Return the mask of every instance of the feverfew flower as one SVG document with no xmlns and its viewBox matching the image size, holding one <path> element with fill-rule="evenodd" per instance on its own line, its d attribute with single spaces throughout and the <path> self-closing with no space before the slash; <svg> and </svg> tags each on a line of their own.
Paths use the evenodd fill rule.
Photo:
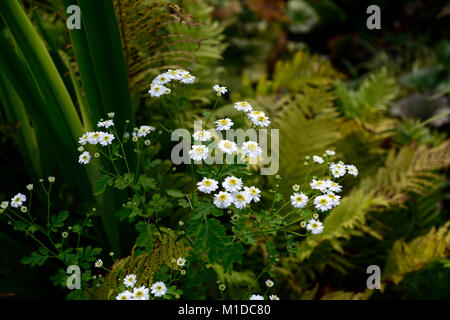
<svg viewBox="0 0 450 320">
<path fill-rule="evenodd" d="M 2 209 L 6 209 L 8 207 L 9 203 L 8 201 L 2 201 L 2 204 L 1 202 L 0 206 Z"/>
<path fill-rule="evenodd" d="M 258 202 L 260 199 L 260 195 L 261 191 L 257 188 L 253 186 L 249 187 L 244 187 L 245 192 L 250 196 L 251 200 L 255 201 L 253 202 Z"/>
<path fill-rule="evenodd" d="M 115 138 L 114 134 L 108 133 L 102 133 L 99 138 L 98 141 L 102 146 L 106 146 L 110 144 L 112 144 L 112 142 Z"/>
<path fill-rule="evenodd" d="M 258 126 L 265 127 L 269 125 L 270 123 L 270 121 L 268 117 L 264 115 L 259 115 L 261 116 L 258 116 L 251 118 L 251 120 L 254 124 Z"/>
<path fill-rule="evenodd" d="M 245 155 L 252 158 L 256 158 L 262 155 L 262 150 L 259 146 L 257 142 L 251 141 L 247 141 L 249 142 L 244 142 L 242 145 L 242 150 L 244 151 Z"/>
<path fill-rule="evenodd" d="M 184 258 L 180 257 L 177 259 L 177 265 L 181 267 L 183 267 L 185 264 L 186 260 Z"/>
<path fill-rule="evenodd" d="M 327 190 L 333 192 L 340 192 L 342 191 L 342 187 L 337 183 L 330 180 L 327 180 L 325 181 Z"/>
<path fill-rule="evenodd" d="M 319 190 L 322 192 L 326 192 L 327 190 L 327 183 L 325 181 L 321 180 L 317 180 L 313 179 L 310 185 L 312 189 Z"/>
<path fill-rule="evenodd" d="M 132 295 L 135 301 L 136 300 L 149 300 L 149 289 L 144 286 L 142 286 L 138 288 L 134 288 Z"/>
<path fill-rule="evenodd" d="M 315 155 L 313 157 L 313 161 L 316 163 L 322 164 L 324 161 L 322 157 Z"/>
<path fill-rule="evenodd" d="M 108 128 L 114 125 L 114 124 L 113 120 L 107 120 L 105 121 L 99 121 L 97 125 L 99 127 L 103 127 Z"/>
<path fill-rule="evenodd" d="M 153 79 L 152 84 L 161 85 L 161 86 L 171 81 L 171 79 L 164 73 L 159 75 Z"/>
<path fill-rule="evenodd" d="M 164 296 L 167 291 L 167 289 L 164 283 L 160 281 L 155 283 L 151 286 L 151 292 L 154 296 L 159 297 Z"/>
<path fill-rule="evenodd" d="M 319 221 L 312 219 L 311 218 L 308 222 L 307 226 L 306 228 L 314 234 L 318 234 L 322 232 L 323 230 L 323 224 Z"/>
<path fill-rule="evenodd" d="M 181 80 L 181 79 L 183 75 L 184 74 L 189 72 L 180 69 L 176 70 L 169 69 L 166 73 L 162 74 L 168 77 L 169 79 L 174 80 Z"/>
<path fill-rule="evenodd" d="M 238 192 L 233 194 L 233 202 L 237 209 L 241 209 L 246 207 L 247 204 L 251 202 L 251 198 L 245 191 L 243 192 Z"/>
<path fill-rule="evenodd" d="M 251 120 L 257 117 L 261 116 L 265 116 L 265 113 L 261 111 L 252 111 L 247 114 L 249 119 Z"/>
<path fill-rule="evenodd" d="M 212 135 L 211 134 L 209 131 L 203 130 L 198 130 L 200 131 L 195 131 L 193 135 L 194 141 L 206 141 L 210 140 Z"/>
<path fill-rule="evenodd" d="M 330 193 L 327 194 L 327 195 L 329 198 L 331 202 L 331 203 L 334 207 L 340 204 L 340 200 L 341 196 L 337 195 L 334 195 L 336 194 L 330 192 Z"/>
<path fill-rule="evenodd" d="M 239 111 L 248 112 L 254 111 L 251 105 L 246 101 L 240 101 L 242 102 L 237 102 L 234 104 L 234 108 Z"/>
<path fill-rule="evenodd" d="M 343 163 L 339 162 L 341 163 L 331 163 L 329 167 L 332 174 L 335 178 L 338 178 L 345 175 L 346 171 L 346 167 Z"/>
<path fill-rule="evenodd" d="M 217 181 L 213 179 L 209 179 L 205 177 L 204 176 L 203 180 L 197 183 L 198 189 L 200 191 L 208 194 L 214 191 L 218 188 L 218 183 Z"/>
<path fill-rule="evenodd" d="M 55 177 L 53 176 L 49 176 L 48 179 L 49 183 L 54 183 L 55 181 Z"/>
<path fill-rule="evenodd" d="M 229 130 L 233 124 L 234 124 L 232 120 L 228 118 L 224 118 L 226 119 L 220 119 L 216 121 L 215 120 L 216 125 L 216 129 L 220 131 L 223 130 Z"/>
<path fill-rule="evenodd" d="M 208 155 L 208 149 L 206 146 L 202 145 L 193 145 L 191 150 L 189 152 L 190 158 L 196 161 L 199 161 L 207 159 Z"/>
<path fill-rule="evenodd" d="M 304 194 L 303 193 L 297 194 L 299 193 L 294 193 L 294 194 L 290 196 L 292 206 L 296 208 L 301 208 L 305 207 L 308 201 L 308 197 Z"/>
<path fill-rule="evenodd" d="M 100 138 L 103 132 L 87 132 L 88 136 L 87 139 L 89 143 L 95 145 L 99 142 L 99 138 Z"/>
<path fill-rule="evenodd" d="M 250 300 L 264 300 L 264 297 L 260 295 L 252 295 L 250 298 Z"/>
<path fill-rule="evenodd" d="M 154 128 L 150 126 L 144 125 L 143 125 L 137 130 L 137 137 L 143 137 L 148 136 L 146 135 L 150 133 L 150 131 L 154 130 Z M 134 132 L 133 133 L 134 135 Z"/>
<path fill-rule="evenodd" d="M 180 82 L 186 84 L 191 84 L 195 82 L 196 77 L 189 74 L 190 73 L 187 73 L 183 74 L 181 79 Z"/>
<path fill-rule="evenodd" d="M 96 260 L 95 265 L 95 267 L 100 268 L 103 266 L 103 261 L 101 259 L 97 259 L 99 260 Z"/>
<path fill-rule="evenodd" d="M 280 300 L 280 298 L 276 295 L 270 295 L 269 298 L 271 300 Z"/>
<path fill-rule="evenodd" d="M 331 150 L 326 150 L 325 153 L 329 156 L 334 156 L 335 155 L 335 151 Z"/>
<path fill-rule="evenodd" d="M 221 140 L 218 145 L 219 149 L 225 153 L 230 154 L 231 154 L 235 153 L 238 149 L 236 143 L 232 141 L 226 140 Z"/>
<path fill-rule="evenodd" d="M 353 165 L 347 165 L 346 167 L 348 174 L 350 174 L 356 177 L 358 174 L 358 169 Z"/>
<path fill-rule="evenodd" d="M 83 136 L 79 138 L 78 142 L 80 143 L 78 144 L 85 145 L 88 141 L 89 143 L 89 133 L 85 133 L 84 135 L 83 133 Z"/>
<path fill-rule="evenodd" d="M 317 196 L 314 200 L 314 204 L 316 208 L 317 209 L 321 211 L 325 211 L 329 210 L 333 207 L 331 198 L 327 195 L 320 195 L 322 196 Z"/>
<path fill-rule="evenodd" d="M 16 208 L 21 207 L 23 202 L 26 201 L 26 196 L 20 193 L 17 193 L 11 200 L 11 207 L 12 207 Z"/>
<path fill-rule="evenodd" d="M 241 179 L 234 176 L 230 176 L 232 177 L 227 177 L 222 184 L 226 191 L 231 192 L 236 192 L 241 190 L 243 184 Z"/>
<path fill-rule="evenodd" d="M 292 186 L 292 188 L 295 192 L 299 191 L 300 187 L 298 184 L 296 184 Z"/>
<path fill-rule="evenodd" d="M 215 205 L 219 208 L 226 208 L 230 206 L 232 204 L 233 200 L 232 196 L 230 193 L 220 191 L 222 192 L 220 192 L 214 196 L 214 205 Z"/>
<path fill-rule="evenodd" d="M 135 284 L 137 280 L 136 279 L 136 275 L 132 274 L 127 275 L 124 279 L 124 282 L 122 283 L 124 283 L 126 287 L 132 287 L 130 288 L 134 287 Z"/>
<path fill-rule="evenodd" d="M 79 157 L 79 163 L 82 164 L 88 164 L 90 161 L 91 157 L 89 153 L 89 152 L 86 151 L 82 153 Z"/>
<path fill-rule="evenodd" d="M 159 97 L 165 94 L 166 94 L 170 93 L 170 89 L 164 86 L 157 84 L 152 84 L 149 91 L 147 92 L 149 93 L 151 97 Z"/>
<path fill-rule="evenodd" d="M 226 93 L 227 92 L 227 88 L 224 86 L 222 86 L 222 87 L 216 84 L 216 85 L 213 86 L 213 90 L 217 92 L 218 95 L 221 95 Z"/>
<path fill-rule="evenodd" d="M 270 288 L 271 287 L 273 287 L 274 283 L 272 280 L 269 279 L 265 281 L 266 286 Z"/>
<path fill-rule="evenodd" d="M 33 184 L 29 184 L 25 187 L 30 191 L 34 190 L 33 189 Z"/>
<path fill-rule="evenodd" d="M 132 300 L 132 293 L 126 290 L 127 291 L 125 291 L 121 293 L 116 296 L 116 300 Z"/>
</svg>

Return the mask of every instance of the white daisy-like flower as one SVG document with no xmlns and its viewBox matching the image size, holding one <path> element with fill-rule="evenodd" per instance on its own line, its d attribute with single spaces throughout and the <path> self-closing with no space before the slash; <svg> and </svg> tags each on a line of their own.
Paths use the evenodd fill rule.
<svg viewBox="0 0 450 320">
<path fill-rule="evenodd" d="M 184 73 L 185 74 L 189 74 L 187 71 L 179 69 L 175 70 L 169 69 L 168 71 L 163 74 L 164 75 L 170 79 L 173 80 L 181 80 Z"/>
<path fill-rule="evenodd" d="M 324 211 L 330 210 L 333 206 L 331 198 L 327 195 L 320 195 L 322 196 L 317 196 L 314 200 L 314 204 L 317 210 Z"/>
<path fill-rule="evenodd" d="M 307 224 L 306 229 L 310 231 L 314 234 L 318 234 L 322 232 L 323 230 L 323 224 L 319 221 L 314 219 L 310 219 Z"/>
<path fill-rule="evenodd" d="M 152 84 L 149 91 L 147 92 L 149 93 L 151 97 L 159 97 L 165 94 L 166 94 L 170 93 L 170 89 L 164 86 L 157 84 Z"/>
<path fill-rule="evenodd" d="M 331 150 L 326 150 L 325 153 L 329 156 L 334 156 L 335 155 L 335 151 Z"/>
<path fill-rule="evenodd" d="M 330 199 L 331 203 L 334 207 L 340 204 L 340 202 L 341 196 L 337 195 L 333 194 L 335 193 L 329 192 L 331 193 L 327 193 L 327 195 Z"/>
<path fill-rule="evenodd" d="M 138 288 L 134 288 L 132 295 L 133 296 L 133 300 L 149 300 L 149 289 L 144 286 L 142 286 Z"/>
<path fill-rule="evenodd" d="M 146 125 L 142 125 L 137 131 L 137 137 L 143 137 L 147 136 L 150 132 L 156 128 L 149 126 Z M 134 131 L 133 134 L 135 134 Z"/>
<path fill-rule="evenodd" d="M 108 128 L 114 125 L 114 124 L 113 120 L 106 120 L 104 121 L 99 121 L 97 124 L 98 127 L 103 127 Z"/>
<path fill-rule="evenodd" d="M 97 259 L 95 263 L 95 267 L 100 268 L 103 266 L 103 261 L 101 259 Z"/>
<path fill-rule="evenodd" d="M 132 293 L 127 290 L 121 293 L 116 296 L 116 300 L 133 300 L 133 296 Z"/>
<path fill-rule="evenodd" d="M 232 203 L 233 202 L 233 198 L 231 194 L 230 193 L 221 191 L 222 192 L 220 192 L 214 196 L 214 201 L 213 203 L 219 208 L 225 208 L 229 207 Z"/>
<path fill-rule="evenodd" d="M 157 76 L 153 79 L 152 84 L 163 85 L 171 81 L 171 79 L 164 73 Z"/>
<path fill-rule="evenodd" d="M 270 122 L 269 118 L 267 116 L 263 115 L 259 116 L 258 116 L 251 118 L 251 120 L 255 125 L 263 127 L 269 126 Z"/>
<path fill-rule="evenodd" d="M 196 161 L 199 161 L 207 159 L 208 155 L 208 149 L 206 146 L 202 145 L 192 145 L 192 149 L 189 152 L 190 158 Z"/>
<path fill-rule="evenodd" d="M 319 190 L 322 192 L 326 192 L 327 190 L 327 186 L 328 186 L 326 182 L 322 180 L 317 180 L 313 179 L 310 185 L 312 189 Z"/>
<path fill-rule="evenodd" d="M 181 79 L 180 82 L 186 84 L 191 84 L 195 82 L 196 77 L 191 75 L 188 73 L 184 74 L 183 74 Z"/>
<path fill-rule="evenodd" d="M 251 198 L 248 194 L 248 193 L 244 191 L 245 192 L 239 192 L 233 193 L 233 202 L 237 209 L 242 209 L 246 207 L 248 203 L 250 203 L 252 199 Z"/>
<path fill-rule="evenodd" d="M 84 135 L 80 137 L 78 141 L 80 143 L 78 144 L 85 145 L 88 141 L 89 143 L 89 133 L 84 133 L 86 134 L 82 134 Z"/>
<path fill-rule="evenodd" d="M 269 298 L 271 300 L 280 300 L 280 298 L 276 295 L 270 295 Z"/>
<path fill-rule="evenodd" d="M 255 295 L 255 294 L 251 296 L 249 300 L 264 300 L 264 297 L 260 295 Z"/>
<path fill-rule="evenodd" d="M 322 164 L 324 161 L 322 157 L 315 155 L 313 157 L 313 161 L 316 163 Z"/>
<path fill-rule="evenodd" d="M 241 102 L 237 102 L 234 104 L 234 108 L 239 111 L 248 112 L 246 113 L 253 111 L 253 109 L 251 105 L 246 101 L 239 101 Z"/>
<path fill-rule="evenodd" d="M 210 140 L 212 136 L 210 132 L 205 130 L 198 130 L 200 131 L 195 131 L 193 135 L 194 141 L 206 141 Z"/>
<path fill-rule="evenodd" d="M 185 265 L 186 261 L 184 258 L 180 257 L 177 259 L 177 265 L 181 267 L 183 267 Z"/>
<path fill-rule="evenodd" d="M 333 192 L 333 193 L 337 193 L 342 191 L 342 187 L 337 183 L 332 181 L 333 180 L 327 180 L 325 181 L 327 189 L 327 190 Z"/>
<path fill-rule="evenodd" d="M 256 202 L 260 201 L 260 193 L 261 193 L 260 189 L 257 188 L 253 186 L 249 187 L 244 187 L 245 192 L 249 195 L 252 201 Z"/>
<path fill-rule="evenodd" d="M 347 165 L 346 167 L 348 174 L 350 174 L 356 177 L 358 174 L 358 169 L 353 165 Z"/>
<path fill-rule="evenodd" d="M 242 150 L 244 151 L 245 155 L 251 158 L 256 158 L 262 155 L 262 150 L 259 146 L 257 142 L 251 141 L 247 141 L 242 144 Z"/>
<path fill-rule="evenodd" d="M 252 111 L 247 114 L 247 115 L 250 120 L 251 120 L 257 117 L 261 116 L 265 116 L 265 113 L 261 111 Z"/>
<path fill-rule="evenodd" d="M 98 131 L 96 132 L 88 132 L 88 137 L 87 139 L 90 144 L 96 145 L 99 141 L 100 138 L 103 133 Z"/>
<path fill-rule="evenodd" d="M 160 297 L 166 294 L 167 290 L 166 285 L 163 283 L 165 282 L 158 281 L 160 282 L 155 282 L 151 287 L 151 292 L 154 296 L 159 297 Z"/>
<path fill-rule="evenodd" d="M 216 129 L 220 131 L 225 130 L 229 130 L 234 124 L 232 120 L 228 118 L 223 118 L 225 119 L 220 119 L 216 121 L 215 120 L 216 125 Z"/>
<path fill-rule="evenodd" d="M 0 205 L 0 206 L 2 209 L 6 209 L 8 207 L 9 203 L 8 201 L 2 201 Z"/>
<path fill-rule="evenodd" d="M 227 177 L 222 183 L 222 185 L 225 189 L 226 191 L 231 192 L 237 192 L 241 190 L 243 185 L 242 181 L 241 179 L 234 176 L 230 176 L 232 177 Z"/>
<path fill-rule="evenodd" d="M 17 208 L 22 206 L 22 203 L 26 201 L 26 196 L 20 193 L 17 193 L 11 200 L 11 207 Z"/>
<path fill-rule="evenodd" d="M 341 163 L 331 163 L 329 167 L 332 174 L 335 178 L 338 178 L 345 175 L 346 171 L 346 167 L 345 164 Z"/>
<path fill-rule="evenodd" d="M 290 196 L 292 206 L 296 208 L 301 208 L 305 207 L 307 203 L 309 198 L 303 193 L 297 194 L 299 193 L 294 193 L 294 194 Z"/>
<path fill-rule="evenodd" d="M 213 86 L 213 90 L 219 94 L 220 95 L 225 94 L 227 92 L 227 88 L 224 86 L 220 86 L 217 84 Z"/>
<path fill-rule="evenodd" d="M 108 146 L 106 145 L 112 144 L 112 142 L 115 138 L 114 134 L 108 133 L 102 133 L 99 139 L 98 138 L 99 143 L 103 146 Z"/>
<path fill-rule="evenodd" d="M 218 188 L 218 181 L 204 177 L 203 180 L 197 183 L 198 189 L 200 191 L 208 194 L 214 191 Z"/>
<path fill-rule="evenodd" d="M 269 279 L 265 281 L 266 286 L 270 288 L 271 287 L 273 287 L 274 283 L 272 280 Z"/>
<path fill-rule="evenodd" d="M 232 154 L 238 151 L 238 149 L 236 143 L 232 141 L 226 140 L 221 140 L 218 144 L 219 149 L 225 153 L 230 154 Z"/>
<path fill-rule="evenodd" d="M 88 164 L 90 162 L 91 156 L 89 152 L 86 151 L 82 153 L 79 157 L 79 163 L 82 164 Z"/>
<path fill-rule="evenodd" d="M 135 274 L 130 274 L 126 276 L 125 277 L 123 283 L 124 283 L 126 287 L 134 287 L 134 286 L 137 281 L 136 276 Z"/>
</svg>

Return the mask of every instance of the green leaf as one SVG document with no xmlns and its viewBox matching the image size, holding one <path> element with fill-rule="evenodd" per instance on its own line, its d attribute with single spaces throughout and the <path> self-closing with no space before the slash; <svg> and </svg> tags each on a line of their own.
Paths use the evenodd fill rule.
<svg viewBox="0 0 450 320">
<path fill-rule="evenodd" d="M 29 264 L 31 268 L 37 265 L 42 265 L 46 262 L 45 261 L 50 257 L 46 255 L 42 255 L 36 252 L 32 252 L 30 256 L 23 257 L 20 261 L 24 264 Z"/>
<path fill-rule="evenodd" d="M 187 235 L 194 238 L 194 247 L 196 252 L 198 253 L 202 251 L 206 252 L 210 263 L 213 263 L 219 259 L 222 255 L 226 249 L 225 245 L 226 241 L 225 228 L 220 222 L 220 221 L 214 218 L 206 218 L 202 219 L 193 219 L 191 220 L 187 229 Z"/>
<path fill-rule="evenodd" d="M 234 242 L 226 246 L 223 261 L 224 272 L 228 272 L 232 271 L 233 263 L 242 263 L 243 257 L 242 259 L 243 252 L 244 254 L 244 249 L 240 243 L 236 243 Z"/>
<path fill-rule="evenodd" d="M 59 229 L 57 228 L 61 228 L 64 226 L 64 222 L 69 216 L 69 212 L 67 211 L 61 211 L 58 216 L 52 216 L 51 219 L 51 229 L 54 233 L 55 232 Z"/>
<path fill-rule="evenodd" d="M 107 175 L 102 175 L 98 181 L 97 179 L 96 185 L 93 191 L 94 196 L 97 196 L 105 192 L 107 186 L 111 186 L 113 182 L 113 178 Z"/>
<path fill-rule="evenodd" d="M 182 207 L 182 208 L 186 208 L 190 207 L 190 205 L 188 201 L 184 199 L 178 199 L 178 205 Z"/>
<path fill-rule="evenodd" d="M 181 198 L 185 196 L 184 195 L 181 191 L 172 189 L 168 189 L 167 191 L 166 189 L 166 192 L 169 196 L 177 198 Z"/>
<path fill-rule="evenodd" d="M 138 184 L 140 186 L 145 190 L 151 189 L 155 189 L 157 184 L 154 178 L 148 177 L 144 175 L 142 175 L 139 177 Z"/>
</svg>

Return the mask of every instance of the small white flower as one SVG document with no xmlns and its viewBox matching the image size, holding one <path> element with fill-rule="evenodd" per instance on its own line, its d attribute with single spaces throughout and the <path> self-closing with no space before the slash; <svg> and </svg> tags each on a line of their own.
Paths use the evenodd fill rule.
<svg viewBox="0 0 450 320">
<path fill-rule="evenodd" d="M 317 209 L 321 211 L 325 211 L 329 210 L 333 207 L 331 198 L 327 195 L 320 195 L 322 196 L 317 196 L 314 200 L 314 204 L 316 208 Z"/>
<path fill-rule="evenodd" d="M 79 163 L 82 164 L 88 164 L 90 162 L 91 156 L 89 153 L 89 152 L 86 151 L 82 153 L 79 157 Z"/>
<path fill-rule="evenodd" d="M 325 182 L 327 190 L 333 192 L 333 193 L 337 193 L 342 191 L 342 187 L 337 183 L 330 180 L 326 180 Z"/>
<path fill-rule="evenodd" d="M 313 157 L 313 161 L 316 163 L 322 164 L 324 161 L 322 157 L 315 155 Z"/>
<path fill-rule="evenodd" d="M 335 178 L 338 178 L 345 175 L 346 171 L 346 167 L 345 164 L 341 163 L 331 163 L 329 167 L 332 174 Z"/>
<path fill-rule="evenodd" d="M 130 288 L 134 287 L 135 284 L 137 280 L 136 279 L 136 275 L 132 274 L 127 275 L 124 279 L 124 283 L 126 287 L 132 287 Z"/>
<path fill-rule="evenodd" d="M 157 76 L 153 79 L 152 84 L 161 85 L 161 86 L 171 81 L 171 79 L 164 73 Z"/>
<path fill-rule="evenodd" d="M 255 295 L 255 294 L 251 296 L 249 300 L 264 300 L 264 297 L 260 295 Z"/>
<path fill-rule="evenodd" d="M 239 101 L 241 102 L 237 102 L 234 104 L 234 108 L 239 111 L 248 112 L 254 111 L 251 105 L 246 101 Z"/>
<path fill-rule="evenodd" d="M 305 207 L 308 201 L 308 197 L 304 194 L 303 193 L 297 194 L 299 193 L 294 193 L 294 194 L 290 196 L 292 206 L 296 208 L 301 208 Z"/>
<path fill-rule="evenodd" d="M 273 287 L 274 283 L 272 280 L 269 279 L 265 281 L 266 286 L 270 288 L 271 287 Z"/>
<path fill-rule="evenodd" d="M 112 144 L 112 142 L 115 138 L 114 134 L 108 133 L 102 133 L 99 138 L 98 141 L 100 144 L 100 145 L 105 146 Z"/>
<path fill-rule="evenodd" d="M 312 189 L 319 190 L 322 192 L 326 192 L 327 190 L 327 183 L 325 181 L 321 180 L 317 180 L 313 179 L 310 185 Z"/>
<path fill-rule="evenodd" d="M 280 298 L 276 295 L 270 295 L 269 298 L 271 300 L 280 300 Z"/>
<path fill-rule="evenodd" d="M 2 201 L 0 205 L 0 206 L 2 209 L 6 209 L 8 207 L 9 203 L 8 201 Z"/>
<path fill-rule="evenodd" d="M 127 291 L 125 291 L 121 293 L 116 296 L 116 300 L 133 300 L 133 296 L 132 293 L 126 290 Z"/>
<path fill-rule="evenodd" d="M 175 70 L 169 69 L 166 73 L 162 74 L 164 75 L 170 79 L 175 80 L 181 80 L 183 74 L 188 74 L 188 72 L 184 70 L 179 69 Z"/>
<path fill-rule="evenodd" d="M 97 259 L 95 263 L 95 267 L 100 268 L 103 266 L 103 261 L 101 259 Z"/>
<path fill-rule="evenodd" d="M 226 140 L 221 140 L 218 145 L 219 149 L 225 153 L 230 154 L 232 154 L 238 151 L 238 149 L 236 143 L 232 141 Z"/>
<path fill-rule="evenodd" d="M 269 118 L 267 116 L 263 115 L 252 118 L 251 120 L 254 124 L 258 126 L 265 127 L 269 125 L 270 123 Z"/>
<path fill-rule="evenodd" d="M 292 189 L 296 192 L 298 192 L 300 188 L 301 187 L 297 184 L 296 184 L 292 186 Z"/>
<path fill-rule="evenodd" d="M 114 112 L 110 112 L 108 114 L 107 112 L 107 116 L 111 119 L 114 118 L 115 114 Z"/>
<path fill-rule="evenodd" d="M 30 191 L 34 190 L 33 189 L 33 184 L 29 184 L 25 187 Z"/>
<path fill-rule="evenodd" d="M 144 145 L 149 146 L 151 143 L 152 142 L 148 139 L 147 138 L 144 142 Z"/>
<path fill-rule="evenodd" d="M 257 142 L 251 141 L 247 141 L 249 142 L 244 142 L 242 145 L 242 150 L 244 151 L 245 155 L 251 158 L 256 158 L 262 155 L 262 150 L 259 146 Z"/>
<path fill-rule="evenodd" d="M 200 191 L 208 194 L 214 191 L 218 188 L 218 183 L 217 181 L 213 179 L 209 179 L 205 177 L 204 176 L 203 180 L 197 183 L 198 189 Z"/>
<path fill-rule="evenodd" d="M 336 194 L 329 192 L 331 193 L 327 193 L 327 195 L 330 199 L 331 203 L 334 207 L 340 204 L 340 202 L 341 196 L 337 195 L 334 195 Z"/>
<path fill-rule="evenodd" d="M 103 127 L 108 128 L 114 125 L 114 124 L 113 120 L 107 120 L 105 121 L 99 121 L 97 125 L 99 127 Z"/>
<path fill-rule="evenodd" d="M 194 141 L 206 141 L 210 140 L 212 136 L 210 132 L 205 130 L 198 130 L 200 131 L 195 131 L 193 135 Z"/>
<path fill-rule="evenodd" d="M 11 200 L 11 207 L 17 208 L 22 206 L 22 203 L 26 201 L 26 196 L 20 193 L 17 193 Z"/>
<path fill-rule="evenodd" d="M 319 221 L 312 219 L 311 218 L 308 222 L 307 226 L 306 228 L 314 234 L 318 234 L 322 232 L 323 230 L 323 224 Z"/>
<path fill-rule="evenodd" d="M 358 169 L 353 165 L 347 165 L 346 167 L 348 174 L 350 174 L 356 177 L 358 174 Z"/>
<path fill-rule="evenodd" d="M 96 145 L 99 141 L 99 139 L 103 133 L 104 132 L 87 132 L 88 136 L 87 139 L 90 144 Z"/>
<path fill-rule="evenodd" d="M 326 150 L 325 153 L 329 156 L 334 156 L 335 155 L 335 151 L 331 150 Z"/>
<path fill-rule="evenodd" d="M 217 84 L 213 86 L 213 90 L 217 92 L 219 96 L 220 95 L 225 94 L 227 92 L 227 88 L 224 86 L 220 86 Z"/>
<path fill-rule="evenodd" d="M 233 193 L 233 202 L 237 209 L 241 209 L 246 207 L 248 203 L 250 203 L 252 199 L 247 193 L 247 192 L 243 191 L 245 192 L 239 192 Z"/>
<path fill-rule="evenodd" d="M 202 145 L 192 145 L 192 149 L 189 152 L 190 158 L 196 161 L 206 160 L 208 156 L 208 149 L 206 146 Z"/>
<path fill-rule="evenodd" d="M 221 131 L 222 130 L 229 130 L 233 124 L 234 124 L 232 120 L 228 118 L 223 118 L 225 119 L 220 119 L 216 121 L 215 120 L 216 125 L 216 129 Z"/>
<path fill-rule="evenodd" d="M 135 300 L 149 300 L 149 289 L 144 286 L 142 286 L 138 288 L 134 288 L 132 295 L 134 301 Z"/>
<path fill-rule="evenodd" d="M 49 176 L 48 179 L 49 183 L 54 183 L 55 181 L 55 177 L 51 176 Z"/>
<path fill-rule="evenodd" d="M 243 185 L 242 181 L 241 179 L 234 176 L 230 176 L 232 177 L 227 177 L 222 184 L 226 191 L 231 192 L 237 192 L 241 190 Z"/>
<path fill-rule="evenodd" d="M 84 135 L 83 133 L 83 136 L 79 138 L 78 142 L 80 143 L 78 144 L 85 145 L 88 141 L 89 143 L 89 133 L 85 133 Z"/>
<path fill-rule="evenodd" d="M 245 192 L 247 192 L 247 193 L 254 202 L 256 202 L 260 201 L 260 195 L 261 191 L 257 188 L 253 186 L 249 187 L 244 187 Z"/>
<path fill-rule="evenodd" d="M 265 116 L 265 113 L 261 111 L 252 111 L 247 114 L 247 115 L 250 120 L 251 120 L 257 117 L 261 116 Z"/>
<path fill-rule="evenodd" d="M 214 205 L 215 205 L 219 208 L 226 208 L 230 206 L 232 204 L 233 200 L 232 196 L 230 193 L 220 191 L 222 192 L 220 192 L 214 196 Z"/>
<path fill-rule="evenodd" d="M 26 206 L 23 206 L 19 209 L 21 209 L 21 212 L 25 213 L 29 210 L 28 209 Z"/>
<path fill-rule="evenodd" d="M 138 138 L 148 136 L 146 135 L 150 133 L 150 131 L 154 130 L 154 128 L 150 126 L 142 125 L 137 131 L 137 136 L 140 137 Z"/>
<path fill-rule="evenodd" d="M 177 259 L 177 265 L 181 267 L 183 267 L 185 265 L 186 261 L 184 258 L 180 257 Z"/>
<path fill-rule="evenodd" d="M 159 297 L 164 296 L 167 291 L 167 289 L 164 283 L 165 282 L 155 282 L 151 287 L 151 292 L 154 296 Z"/>
<path fill-rule="evenodd" d="M 191 84 L 195 82 L 196 77 L 191 75 L 188 73 L 184 74 L 183 74 L 181 79 L 180 82 L 186 84 Z"/>
<path fill-rule="evenodd" d="M 165 94 L 166 94 L 170 93 L 170 89 L 164 86 L 156 84 L 152 84 L 149 91 L 147 92 L 149 93 L 151 97 L 159 97 Z"/>
</svg>

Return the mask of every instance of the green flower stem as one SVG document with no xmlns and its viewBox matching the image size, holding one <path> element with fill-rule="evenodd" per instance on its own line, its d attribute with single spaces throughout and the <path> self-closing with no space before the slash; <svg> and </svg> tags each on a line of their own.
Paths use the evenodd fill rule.
<svg viewBox="0 0 450 320">
<path fill-rule="evenodd" d="M 215 103 L 214 103 L 212 112 L 210 113 L 205 124 L 205 129 L 206 129 L 209 123 L 210 119 L 213 114 L 215 114 L 216 106 L 217 108 L 218 98 L 216 98 L 215 101 Z"/>
<path fill-rule="evenodd" d="M 130 167 L 129 167 L 126 155 L 123 144 L 123 142 L 119 137 L 116 131 L 114 125 L 112 131 L 116 137 L 117 141 L 118 140 L 124 159 L 124 160 L 128 173 L 131 175 Z M 124 131 L 125 133 L 128 125 L 128 121 L 125 125 Z"/>
</svg>

